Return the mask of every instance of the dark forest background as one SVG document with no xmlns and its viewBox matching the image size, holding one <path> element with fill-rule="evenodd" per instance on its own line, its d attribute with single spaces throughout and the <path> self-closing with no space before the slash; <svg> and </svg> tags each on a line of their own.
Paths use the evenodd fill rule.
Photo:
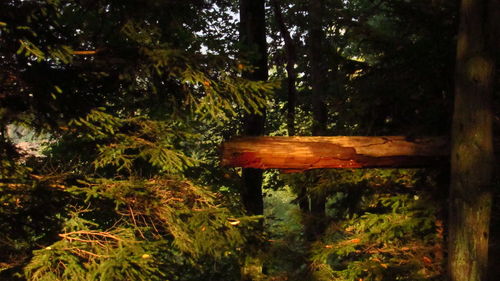
<svg viewBox="0 0 500 281">
<path fill-rule="evenodd" d="M 452 135 L 460 4 L 455 1 L 425 0 L 315 0 L 307 1 L 285 0 L 163 0 L 4 0 L 0 2 L 0 280 L 306 280 L 447 280 L 449 161 L 419 169 L 327 169 L 285 174 L 275 171 L 221 167 L 219 163 L 220 143 L 240 135 L 302 136 L 403 135 L 408 137 Z M 500 213 L 494 196 L 491 215 L 489 280 L 496 280 Z M 498 91 L 491 90 L 493 132 L 498 131 Z M 492 48 L 491 58 L 497 65 L 499 48 Z"/>
</svg>

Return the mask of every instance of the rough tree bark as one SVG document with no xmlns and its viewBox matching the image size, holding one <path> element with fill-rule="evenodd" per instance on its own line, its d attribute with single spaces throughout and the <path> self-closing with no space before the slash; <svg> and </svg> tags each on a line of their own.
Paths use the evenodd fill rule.
<svg viewBox="0 0 500 281">
<path fill-rule="evenodd" d="M 240 32 L 241 58 L 253 67 L 251 71 L 246 71 L 242 74 L 245 78 L 264 81 L 268 79 L 267 54 L 265 23 L 265 0 L 240 0 Z M 249 168 L 243 170 L 242 174 L 243 182 L 243 187 L 241 191 L 242 201 L 248 214 L 257 215 L 263 213 L 262 184 L 262 171 L 257 169 Z M 264 134 L 265 111 L 262 109 L 263 115 L 253 114 L 247 115 L 244 119 L 244 134 L 248 136 L 256 136 Z"/>
<path fill-rule="evenodd" d="M 309 45 L 310 75 L 312 91 L 312 109 L 313 113 L 312 136 L 322 136 L 326 135 L 326 129 L 328 118 L 326 105 L 324 102 L 327 82 L 325 78 L 327 73 L 325 65 L 325 60 L 323 56 L 323 43 L 325 39 L 325 35 L 323 29 L 323 17 L 324 9 L 323 0 L 309 0 L 309 13 L 308 17 L 309 25 Z M 310 193 L 311 201 L 310 210 L 312 217 L 315 222 L 310 231 L 306 230 L 306 232 L 311 232 L 305 236 L 312 236 L 318 233 L 322 232 L 322 218 L 325 217 L 325 210 L 326 198 L 322 194 L 314 193 Z"/>
<path fill-rule="evenodd" d="M 492 56 L 492 45 L 497 35 L 492 28 L 497 24 L 498 18 L 492 17 L 491 13 L 497 13 L 498 5 L 496 0 L 462 0 L 460 11 L 460 24 L 457 45 L 455 92 L 455 104 L 452 129 L 451 174 L 449 217 L 449 229 L 448 262 L 449 280 L 454 281 L 486 281 L 488 254 L 489 227 L 492 199 L 492 181 L 494 162 L 494 158 L 492 134 L 492 117 L 491 98 L 493 90 L 495 67 L 495 61 Z"/>
<path fill-rule="evenodd" d="M 268 79 L 267 54 L 265 20 L 265 0 L 240 0 L 240 55 L 243 62 L 249 64 L 250 70 L 243 72 L 243 77 L 253 80 L 260 81 L 264 81 Z M 242 172 L 242 178 L 241 199 L 248 215 L 263 215 L 262 182 L 262 170 L 251 168 L 245 168 Z M 263 280 L 263 262 L 256 244 L 250 244 L 248 250 L 250 251 L 242 262 L 241 273 L 241 281 L 250 281 Z M 243 122 L 243 133 L 248 136 L 264 135 L 265 109 L 261 108 L 262 115 L 255 114 L 245 115 Z"/>
</svg>

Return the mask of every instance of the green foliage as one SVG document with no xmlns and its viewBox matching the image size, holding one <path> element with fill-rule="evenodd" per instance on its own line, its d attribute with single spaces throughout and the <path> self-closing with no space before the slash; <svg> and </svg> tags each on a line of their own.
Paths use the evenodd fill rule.
<svg viewBox="0 0 500 281">
<path fill-rule="evenodd" d="M 203 137 L 199 132 L 230 121 L 242 113 L 260 113 L 276 83 L 248 81 L 240 76 L 244 65 L 232 58 L 202 52 L 201 44 L 204 40 L 199 32 L 212 24 L 211 20 L 198 15 L 227 16 L 229 3 L 218 1 L 225 10 L 213 9 L 215 3 L 188 1 L 184 3 L 158 1 L 96 2 L 82 1 L 12 1 L 1 2 L 0 47 L 2 73 L 0 77 L 3 88 L 0 92 L 1 214 L 1 243 L 7 245 L 1 256 L 1 277 L 35 280 L 199 280 L 208 277 L 230 279 L 239 274 L 238 262 L 248 237 L 253 237 L 254 218 L 242 218 L 220 195 L 209 190 L 199 174 L 189 173 L 207 161 L 206 154 L 197 150 Z M 7 125 L 24 126 L 33 132 L 47 136 L 48 144 L 41 157 L 22 158 L 13 139 L 5 133 Z M 210 272 L 214 266 L 224 269 L 222 273 Z"/>
<path fill-rule="evenodd" d="M 372 213 L 366 212 L 360 216 L 356 216 L 336 224 L 330 231 L 325 234 L 325 240 L 316 244 L 313 251 L 313 259 L 318 265 L 319 270 L 317 274 L 326 276 L 318 280 L 331 280 L 332 277 L 339 280 L 357 280 L 361 278 L 365 280 L 427 280 L 440 277 L 442 262 L 441 246 L 442 242 L 442 228 L 437 228 L 433 210 L 428 204 L 421 204 L 421 200 L 400 196 L 380 197 L 370 202 L 389 209 L 390 213 Z"/>
<path fill-rule="evenodd" d="M 342 180 L 342 187 L 334 192 L 329 201 L 330 207 L 329 213 L 335 217 L 320 240 L 315 242 L 311 249 L 312 273 L 317 280 L 399 280 L 440 280 L 443 268 L 443 222 L 438 216 L 440 212 L 438 201 L 421 188 L 432 183 L 423 181 L 420 171 L 388 170 L 375 170 L 365 173 L 357 171 L 331 172 L 327 178 L 335 177 Z M 323 181 L 320 176 L 319 185 Z"/>
<path fill-rule="evenodd" d="M 326 230 L 313 241 L 304 241 L 303 230 L 311 215 L 307 213 L 301 213 L 298 207 L 288 205 L 294 198 L 292 188 L 276 191 L 266 190 L 265 207 L 269 225 L 269 246 L 264 260 L 270 278 L 293 280 L 441 280 L 444 266 L 444 243 L 442 199 L 431 191 L 440 188 L 435 179 L 439 174 L 430 170 L 412 169 L 371 169 L 369 170 L 327 170 L 293 174 L 285 174 L 280 176 L 285 183 L 294 187 L 306 186 L 309 193 L 320 193 L 328 198 L 325 218 Z"/>
<path fill-rule="evenodd" d="M 220 257 L 226 251 L 223 249 L 232 249 L 244 242 L 244 237 L 241 236 L 237 227 L 232 227 L 231 222 L 236 219 L 231 216 L 226 209 L 220 207 L 211 193 L 193 185 L 189 182 L 166 178 L 158 178 L 147 180 L 124 181 L 110 180 L 100 180 L 95 183 L 87 183 L 86 187 L 73 188 L 68 191 L 84 195 L 87 201 L 93 198 L 107 198 L 113 201 L 117 212 L 128 216 L 129 223 L 135 227 L 141 236 L 150 237 L 167 234 L 173 237 L 173 242 L 180 250 L 193 256 L 208 255 Z"/>
<path fill-rule="evenodd" d="M 162 172 L 173 173 L 182 171 L 184 167 L 194 166 L 196 160 L 185 155 L 182 151 L 175 148 L 176 143 L 197 137 L 185 131 L 170 122 L 153 120 L 143 117 L 119 118 L 100 110 L 93 110 L 86 116 L 69 122 L 70 130 L 74 131 L 81 138 L 99 142 L 96 147 L 97 155 L 93 163 L 96 169 L 112 166 L 118 171 L 125 170 L 130 174 L 136 161 L 140 159 L 145 161 Z"/>
<path fill-rule="evenodd" d="M 31 280 L 163 280 L 161 273 L 152 261 L 152 257 L 142 243 L 136 240 L 130 229 L 115 229 L 111 231 L 100 231 L 86 230 L 81 227 L 77 231 L 60 234 L 63 239 L 45 248 L 34 252 L 34 257 L 26 268 L 27 278 Z"/>
<path fill-rule="evenodd" d="M 28 279 L 33 280 L 162 280 L 182 280 L 171 271 L 177 262 L 166 260 L 168 254 L 177 255 L 187 263 L 190 259 L 194 263 L 202 258 L 209 256 L 219 260 L 235 253 L 237 247 L 241 247 L 245 240 L 235 222 L 240 222 L 225 209 L 218 207 L 215 198 L 209 193 L 187 182 L 166 178 L 145 181 L 137 180 L 132 182 L 102 179 L 83 183 L 78 187 L 71 187 L 66 190 L 74 196 L 86 198 L 81 205 L 86 208 L 72 213 L 65 223 L 59 236 L 61 240 L 34 252 L 34 257 L 25 269 Z M 102 206 L 105 201 L 113 205 L 106 207 Z M 100 228 L 109 225 L 107 229 Z"/>
<path fill-rule="evenodd" d="M 32 1 L 8 0 L 0 2 L 0 221 L 0 280 L 239 280 L 241 263 L 250 256 L 251 243 L 265 249 L 258 254 L 270 280 L 438 280 L 442 271 L 442 217 L 429 170 L 314 171 L 277 177 L 277 173 L 267 173 L 264 184 L 268 185 L 264 234 L 255 217 L 243 217 L 239 198 L 240 170 L 217 167 L 219 143 L 241 132 L 240 115 L 260 112 L 267 106 L 267 127 L 270 135 L 285 135 L 286 90 L 276 82 L 258 82 L 242 79 L 242 73 L 256 71 L 237 58 L 237 0 L 196 1 L 88 1 L 60 0 Z M 455 19 L 454 3 L 391 0 L 380 2 L 360 0 L 339 2 L 326 1 L 324 26 L 325 102 L 329 109 L 328 130 L 333 135 L 440 134 L 447 133 L 453 70 Z M 312 126 L 307 38 L 307 1 L 279 0 L 297 50 L 298 102 L 295 121 L 298 135 L 310 135 Z M 313 241 L 305 241 L 302 233 L 312 214 L 301 213 L 294 199 L 304 187 L 308 198 L 318 194 L 328 198 L 325 221 L 328 229 Z M 269 17 L 270 75 L 277 80 L 285 78 L 285 56 L 274 18 Z M 43 151 L 31 156 L 21 151 L 17 139 L 7 133 L 7 126 L 23 126 L 46 139 Z"/>
<path fill-rule="evenodd" d="M 43 245 L 52 242 L 60 229 L 61 217 L 65 210 L 66 200 L 69 198 L 57 187 L 43 182 L 39 182 L 29 177 L 25 169 L 25 173 L 14 175 L 10 174 L 9 183 L 3 178 L 0 184 L 0 226 L 2 230 L 0 233 L 0 242 L 2 246 L 2 251 L 0 251 L 0 277 L 10 280 L 8 276 L 12 276 L 21 273 L 23 268 L 30 259 L 34 245 Z"/>
</svg>

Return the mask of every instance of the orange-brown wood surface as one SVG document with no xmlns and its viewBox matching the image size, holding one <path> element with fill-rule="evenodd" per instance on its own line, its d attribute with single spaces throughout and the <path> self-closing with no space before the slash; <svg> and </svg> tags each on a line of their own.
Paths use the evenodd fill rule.
<svg viewBox="0 0 500 281">
<path fill-rule="evenodd" d="M 227 166 L 266 169 L 274 168 L 290 172 L 321 168 L 363 168 L 386 167 L 418 167 L 428 165 L 449 155 L 449 143 L 445 138 L 437 137 L 429 137 L 410 139 L 403 136 L 379 136 L 375 137 L 357 136 L 337 136 L 333 137 L 241 137 L 225 142 L 222 147 L 222 165 Z"/>
</svg>

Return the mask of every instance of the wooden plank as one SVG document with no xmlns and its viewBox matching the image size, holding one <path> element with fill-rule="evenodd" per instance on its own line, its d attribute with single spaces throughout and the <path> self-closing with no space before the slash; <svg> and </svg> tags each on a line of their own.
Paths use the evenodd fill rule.
<svg viewBox="0 0 500 281">
<path fill-rule="evenodd" d="M 242 137 L 233 139 L 224 143 L 222 147 L 222 154 L 221 165 L 237 167 L 265 169 L 277 168 L 288 172 L 293 172 L 321 168 L 364 168 L 387 167 L 419 167 L 428 165 L 449 155 L 449 143 L 445 137 L 427 137 L 411 139 L 403 136 L 379 136 L 375 137 L 357 136 L 336 136 L 332 137 Z"/>
</svg>

